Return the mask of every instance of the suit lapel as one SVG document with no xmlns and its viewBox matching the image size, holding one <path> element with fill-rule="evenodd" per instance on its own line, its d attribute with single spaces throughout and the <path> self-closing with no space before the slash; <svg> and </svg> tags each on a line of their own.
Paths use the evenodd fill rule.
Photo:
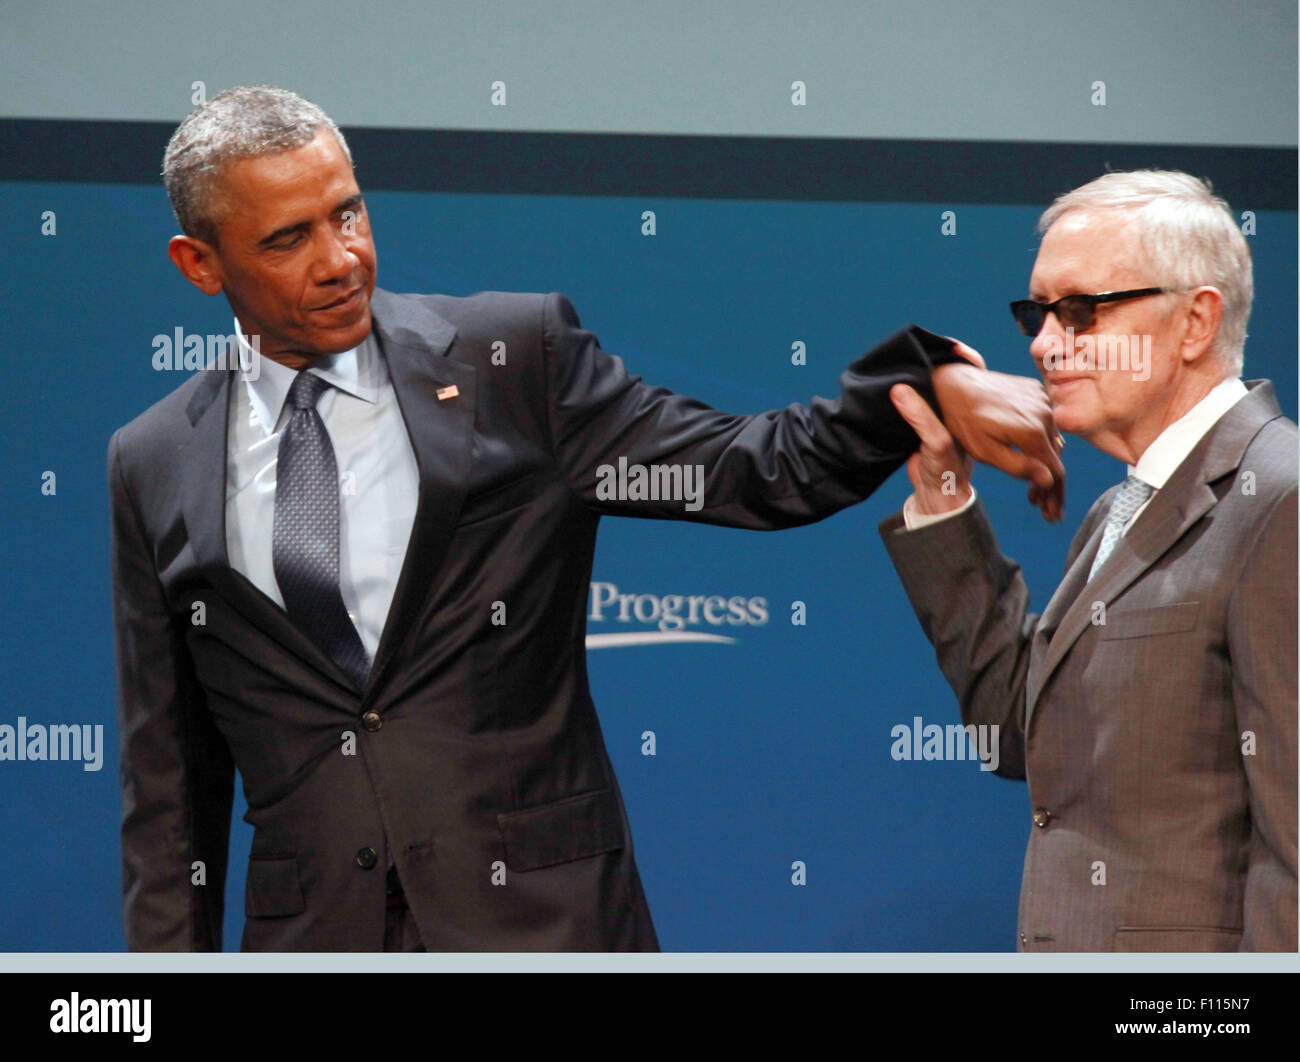
<svg viewBox="0 0 1300 1062">
<path fill-rule="evenodd" d="M 1031 716 L 1037 693 L 1045 682 L 1045 670 L 1049 657 L 1048 648 L 1088 581 L 1088 573 L 1099 546 L 1105 515 L 1117 487 L 1107 492 L 1093 505 L 1080 530 L 1083 543 L 1037 624 L 1031 649 L 1027 688 L 1027 720 Z"/>
<path fill-rule="evenodd" d="M 181 454 L 181 512 L 199 571 L 235 610 L 289 651 L 351 690 L 352 683 L 327 654 L 289 619 L 288 614 L 243 575 L 230 566 L 226 543 L 227 432 L 233 388 L 241 383 L 235 369 L 207 371 L 186 409 L 193 431 Z"/>
<path fill-rule="evenodd" d="M 475 370 L 445 357 L 456 328 L 415 299 L 375 290 L 372 302 L 375 332 L 383 351 L 419 470 L 419 499 L 403 566 L 366 689 L 373 690 L 380 674 L 406 636 L 444 556 L 466 492 L 475 400 Z M 349 689 L 355 688 L 331 658 L 290 620 L 286 612 L 228 563 L 225 524 L 228 405 L 238 378 L 236 371 L 208 370 L 186 409 L 194 431 L 182 452 L 181 510 L 199 570 L 237 611 L 269 636 Z M 453 398 L 438 392 L 449 386 L 457 390 Z"/>
<path fill-rule="evenodd" d="M 383 674 L 409 635 L 421 607 L 428 601 L 433 581 L 442 564 L 466 494 L 476 399 L 475 368 L 445 356 L 456 334 L 455 327 L 417 300 L 376 289 L 372 299 L 374 322 L 418 468 L 418 497 L 416 513 L 402 568 L 366 690 L 372 696 Z"/>
<path fill-rule="evenodd" d="M 1108 606 L 1165 554 L 1221 497 L 1209 486 L 1237 469 L 1248 443 L 1266 422 L 1282 415 L 1269 381 L 1248 381 L 1249 393 L 1232 406 L 1197 444 L 1131 528 L 1116 544 L 1114 551 L 1092 582 L 1086 578 L 1098 548 L 1113 489 L 1104 496 L 1097 522 L 1038 624 L 1032 653 L 1027 696 L 1026 732 L 1038 699 L 1057 666 L 1092 622 L 1097 601 Z"/>
</svg>

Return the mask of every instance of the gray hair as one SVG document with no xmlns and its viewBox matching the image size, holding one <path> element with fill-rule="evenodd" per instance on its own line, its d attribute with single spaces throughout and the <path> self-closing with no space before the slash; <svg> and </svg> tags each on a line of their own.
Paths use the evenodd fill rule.
<svg viewBox="0 0 1300 1062">
<path fill-rule="evenodd" d="M 310 142 L 323 127 L 333 133 L 350 165 L 353 157 L 339 128 L 320 108 L 292 92 L 267 85 L 228 88 L 191 112 L 175 130 L 164 153 L 163 178 L 176 220 L 185 234 L 215 245 L 222 212 L 218 177 L 223 167 L 232 161 L 294 150 Z"/>
<path fill-rule="evenodd" d="M 1223 296 L 1223 316 L 1212 351 L 1226 370 L 1237 376 L 1242 370 L 1246 328 L 1253 299 L 1253 275 L 1249 247 L 1226 200 L 1213 194 L 1211 183 L 1182 172 L 1151 169 L 1108 173 L 1057 198 L 1038 220 L 1038 231 L 1043 234 L 1064 214 L 1073 210 L 1130 210 L 1139 225 L 1139 244 L 1151 276 L 1145 283 L 1180 289 L 1212 284 Z"/>
</svg>

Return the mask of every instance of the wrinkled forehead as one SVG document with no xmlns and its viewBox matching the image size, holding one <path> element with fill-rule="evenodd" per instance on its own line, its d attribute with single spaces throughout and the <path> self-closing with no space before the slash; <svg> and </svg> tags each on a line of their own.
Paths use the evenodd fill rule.
<svg viewBox="0 0 1300 1062">
<path fill-rule="evenodd" d="M 1031 274 L 1029 288 L 1031 297 L 1050 301 L 1065 294 L 1104 292 L 1148 285 L 1145 257 L 1140 243 L 1141 229 L 1132 211 L 1121 209 L 1093 210 L 1075 209 L 1062 214 L 1044 234 Z"/>
<path fill-rule="evenodd" d="M 231 199 L 250 206 L 267 206 L 356 191 L 354 173 L 335 137 L 327 130 L 321 130 L 312 140 L 298 148 L 231 160 L 221 167 L 216 179 L 223 193 Z"/>
</svg>

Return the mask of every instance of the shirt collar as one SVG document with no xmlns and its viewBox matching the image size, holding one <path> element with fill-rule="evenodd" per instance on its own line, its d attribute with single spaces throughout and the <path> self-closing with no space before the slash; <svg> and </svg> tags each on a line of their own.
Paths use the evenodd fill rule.
<svg viewBox="0 0 1300 1062">
<path fill-rule="evenodd" d="M 358 346 L 346 351 L 321 357 L 307 370 L 321 377 L 340 390 L 369 403 L 377 402 L 383 367 L 373 330 Z M 245 358 L 257 358 L 260 370 L 255 376 L 244 378 L 254 414 L 264 433 L 269 436 L 273 433 L 289 390 L 298 372 L 268 357 L 259 357 L 243 334 L 239 321 L 235 318 L 235 333 Z"/>
<path fill-rule="evenodd" d="M 1128 466 L 1128 473 L 1157 489 L 1161 489 L 1173 473 L 1202 438 L 1237 401 L 1249 392 L 1240 378 L 1233 378 L 1219 383 L 1182 417 L 1164 429 L 1142 454 L 1137 464 Z"/>
</svg>

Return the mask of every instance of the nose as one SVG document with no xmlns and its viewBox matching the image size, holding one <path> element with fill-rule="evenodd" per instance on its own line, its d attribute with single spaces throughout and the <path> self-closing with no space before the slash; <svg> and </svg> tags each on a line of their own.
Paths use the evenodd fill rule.
<svg viewBox="0 0 1300 1062">
<path fill-rule="evenodd" d="M 1062 351 L 1065 340 L 1065 333 L 1060 321 L 1054 311 L 1048 311 L 1045 315 L 1044 322 L 1038 333 L 1031 342 L 1030 353 L 1041 371 L 1044 360 L 1049 352 L 1053 350 Z"/>
<path fill-rule="evenodd" d="M 349 245 L 349 239 L 341 230 L 333 226 L 326 226 L 317 244 L 317 253 L 313 268 L 313 281 L 318 284 L 327 284 L 334 281 L 345 280 L 351 276 L 360 261 Z"/>
</svg>

